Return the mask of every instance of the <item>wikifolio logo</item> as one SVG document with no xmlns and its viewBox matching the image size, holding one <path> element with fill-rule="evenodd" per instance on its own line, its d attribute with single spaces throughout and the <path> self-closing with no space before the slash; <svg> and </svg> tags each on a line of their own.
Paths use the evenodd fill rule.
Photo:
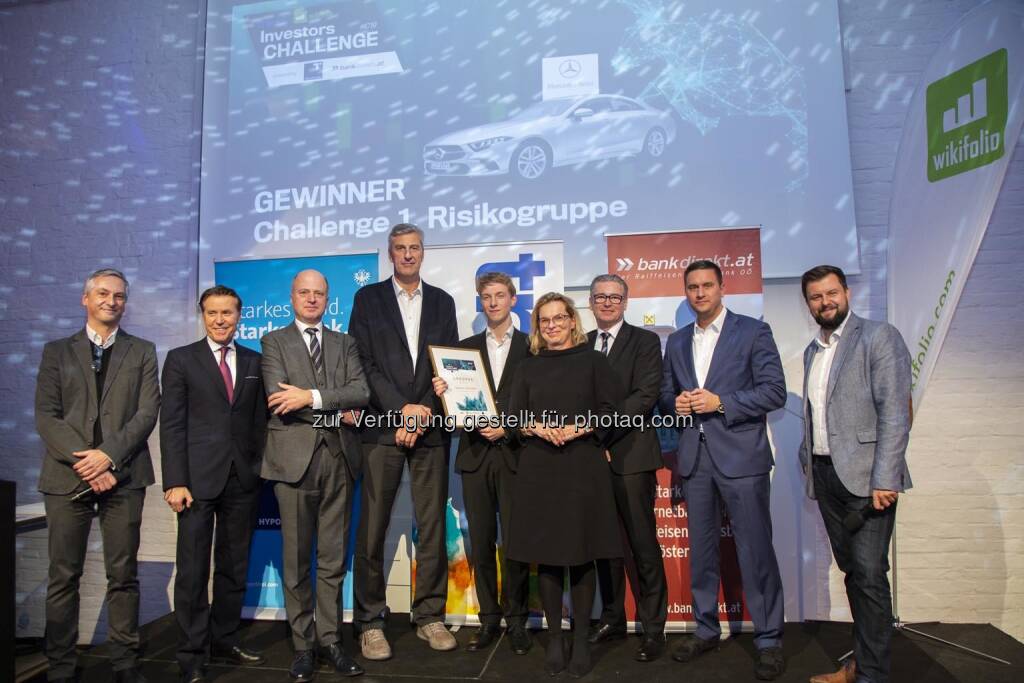
<svg viewBox="0 0 1024 683">
<path fill-rule="evenodd" d="M 926 107 L 928 142 L 927 176 L 931 183 L 989 164 L 1003 156 L 1008 107 L 1008 95 L 1007 51 L 1004 47 L 930 84 L 926 92 Z"/>
</svg>

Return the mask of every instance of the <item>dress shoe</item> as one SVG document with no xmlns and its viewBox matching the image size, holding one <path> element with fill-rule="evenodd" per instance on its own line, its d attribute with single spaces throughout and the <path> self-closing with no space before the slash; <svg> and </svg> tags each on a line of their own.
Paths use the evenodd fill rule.
<svg viewBox="0 0 1024 683">
<path fill-rule="evenodd" d="M 115 683 L 146 683 L 146 679 L 143 677 L 138 668 L 128 668 L 130 669 L 114 670 L 114 679 Z"/>
<path fill-rule="evenodd" d="M 416 632 L 417 637 L 428 642 L 432 650 L 447 651 L 455 650 L 458 646 L 456 639 L 440 621 L 436 621 L 417 627 Z"/>
<path fill-rule="evenodd" d="M 609 641 L 614 639 L 626 637 L 627 633 L 625 625 L 615 625 L 603 623 L 599 623 L 591 628 L 587 641 L 591 644 L 597 644 Z"/>
<path fill-rule="evenodd" d="M 206 683 L 205 673 L 202 667 L 198 667 L 188 672 L 183 672 L 182 679 L 181 677 L 182 683 Z"/>
<path fill-rule="evenodd" d="M 362 631 L 360 635 L 360 646 L 362 658 L 373 661 L 383 661 L 392 658 L 392 651 L 382 629 L 378 628 L 373 628 Z"/>
<path fill-rule="evenodd" d="M 758 656 L 755 665 L 755 677 L 759 680 L 774 680 L 783 674 L 785 670 L 785 661 L 781 647 L 769 647 L 758 650 Z"/>
<path fill-rule="evenodd" d="M 856 663 L 852 657 L 844 661 L 843 666 L 836 672 L 818 675 L 813 676 L 809 679 L 810 683 L 855 683 L 856 679 Z"/>
<path fill-rule="evenodd" d="M 635 654 L 634 659 L 640 662 L 649 662 L 654 661 L 660 657 L 664 652 L 666 641 L 664 633 L 655 633 L 647 634 L 645 633 L 642 639 L 641 644 Z"/>
<path fill-rule="evenodd" d="M 358 663 L 344 651 L 339 643 L 333 643 L 322 649 L 321 657 L 334 668 L 337 673 L 346 677 L 351 677 L 361 675 L 365 672 Z"/>
<path fill-rule="evenodd" d="M 682 637 L 680 642 L 676 647 L 672 654 L 673 661 L 682 662 L 688 662 L 709 651 L 719 648 L 719 638 L 707 639 L 703 639 L 691 634 L 687 634 Z"/>
<path fill-rule="evenodd" d="M 259 666 L 265 663 L 265 658 L 260 652 L 245 648 L 238 645 L 227 647 L 213 647 L 211 653 L 212 658 L 216 660 L 242 666 Z"/>
<path fill-rule="evenodd" d="M 517 655 L 526 655 L 532 646 L 532 638 L 524 623 L 510 626 L 507 630 L 508 640 L 513 653 Z"/>
<path fill-rule="evenodd" d="M 295 654 L 293 661 L 289 670 L 289 675 L 293 681 L 304 682 L 312 681 L 315 675 L 316 663 L 316 655 L 314 650 L 298 650 Z"/>
<path fill-rule="evenodd" d="M 467 650 L 473 652 L 486 649 L 491 646 L 500 635 L 500 626 L 497 624 L 483 624 L 471 638 L 467 646 Z"/>
</svg>

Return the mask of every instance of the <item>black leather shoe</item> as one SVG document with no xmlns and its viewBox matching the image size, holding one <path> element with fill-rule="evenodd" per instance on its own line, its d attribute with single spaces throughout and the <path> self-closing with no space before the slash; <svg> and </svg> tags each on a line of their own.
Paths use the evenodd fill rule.
<svg viewBox="0 0 1024 683">
<path fill-rule="evenodd" d="M 664 633 L 658 633 L 646 634 L 645 632 L 640 646 L 635 654 L 634 659 L 640 662 L 652 662 L 659 658 L 664 652 L 666 642 Z"/>
<path fill-rule="evenodd" d="M 146 679 L 141 674 L 138 668 L 129 668 L 131 669 L 115 670 L 114 673 L 114 677 L 115 683 L 146 683 Z"/>
<path fill-rule="evenodd" d="M 500 635 L 500 626 L 497 624 L 486 624 L 481 626 L 471 638 L 466 648 L 469 651 L 474 652 L 486 649 L 490 647 Z"/>
<path fill-rule="evenodd" d="M 265 658 L 260 652 L 242 647 L 238 645 L 227 647 L 213 647 L 211 654 L 212 658 L 220 661 L 242 666 L 259 666 L 265 663 Z"/>
<path fill-rule="evenodd" d="M 603 623 L 599 623 L 591 628 L 588 638 L 588 642 L 592 644 L 597 644 L 609 641 L 614 639 L 626 637 L 627 633 L 625 625 L 615 625 Z"/>
<path fill-rule="evenodd" d="M 181 679 L 183 683 L 206 683 L 205 673 L 202 667 L 198 667 L 188 672 L 183 672 L 182 679 Z"/>
<path fill-rule="evenodd" d="M 530 634 L 525 625 L 520 624 L 510 626 L 507 630 L 508 641 L 513 652 L 517 655 L 526 655 L 532 646 L 532 639 Z"/>
<path fill-rule="evenodd" d="M 360 665 L 351 657 L 345 652 L 339 643 L 333 643 L 323 648 L 321 655 L 334 669 L 338 674 L 346 677 L 350 677 L 362 675 L 364 671 Z"/>
<path fill-rule="evenodd" d="M 315 674 L 316 662 L 316 656 L 314 650 L 298 650 L 295 655 L 289 671 L 289 675 L 293 681 L 305 682 L 313 680 Z"/>
<path fill-rule="evenodd" d="M 673 660 L 680 662 L 688 662 L 707 652 L 719 648 L 719 638 L 703 639 L 691 634 L 687 634 L 682 637 L 681 641 L 672 653 Z"/>
<path fill-rule="evenodd" d="M 783 655 L 781 647 L 770 647 L 758 650 L 758 658 L 755 664 L 755 677 L 759 680 L 774 680 L 783 674 L 785 670 L 785 659 Z"/>
</svg>

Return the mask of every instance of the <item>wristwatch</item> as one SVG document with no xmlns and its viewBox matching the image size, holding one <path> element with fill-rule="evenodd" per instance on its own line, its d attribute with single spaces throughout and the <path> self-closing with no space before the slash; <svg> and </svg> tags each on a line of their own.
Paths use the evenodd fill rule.
<svg viewBox="0 0 1024 683">
<path fill-rule="evenodd" d="M 717 410 L 717 412 L 724 415 L 725 413 L 725 409 L 724 404 L 720 401 L 719 405 L 716 410 Z"/>
</svg>

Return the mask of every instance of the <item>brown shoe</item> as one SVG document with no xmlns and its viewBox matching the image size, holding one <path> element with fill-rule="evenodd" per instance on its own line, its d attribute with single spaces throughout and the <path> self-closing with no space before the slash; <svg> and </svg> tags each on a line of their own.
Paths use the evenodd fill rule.
<svg viewBox="0 0 1024 683">
<path fill-rule="evenodd" d="M 457 648 L 457 642 L 454 636 L 447 630 L 442 622 L 432 622 L 422 626 L 418 626 L 416 630 L 417 636 L 421 639 L 427 641 L 432 649 L 440 651 L 449 651 Z"/>
<path fill-rule="evenodd" d="M 373 661 L 383 661 L 392 658 L 392 650 L 384 634 L 383 630 L 378 628 L 365 630 L 360 635 L 360 647 L 363 658 Z"/>
<path fill-rule="evenodd" d="M 855 662 L 852 657 L 844 661 L 843 665 L 837 672 L 818 675 L 814 676 L 809 679 L 809 683 L 855 683 L 856 677 L 856 667 Z"/>
</svg>

